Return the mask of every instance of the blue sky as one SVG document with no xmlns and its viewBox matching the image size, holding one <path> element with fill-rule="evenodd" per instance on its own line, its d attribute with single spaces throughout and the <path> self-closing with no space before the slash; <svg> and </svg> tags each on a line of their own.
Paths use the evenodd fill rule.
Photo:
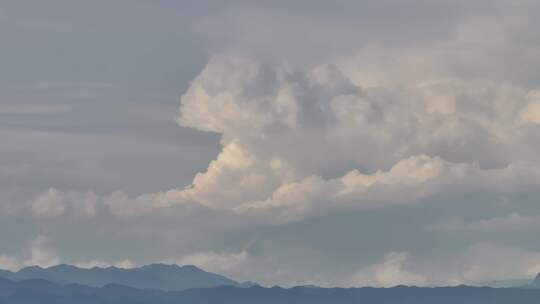
<svg viewBox="0 0 540 304">
<path fill-rule="evenodd" d="M 344 286 L 412 284 L 429 285 L 470 283 L 500 279 L 532 277 L 540 271 L 540 209 L 537 198 L 540 181 L 540 159 L 537 154 L 540 118 L 538 1 L 271 1 L 131 1 L 3 0 L 0 6 L 0 268 L 16 269 L 35 264 L 46 266 L 63 262 L 88 267 L 98 265 L 134 266 L 154 262 L 192 264 L 242 280 L 253 280 L 269 285 L 315 284 Z"/>
</svg>

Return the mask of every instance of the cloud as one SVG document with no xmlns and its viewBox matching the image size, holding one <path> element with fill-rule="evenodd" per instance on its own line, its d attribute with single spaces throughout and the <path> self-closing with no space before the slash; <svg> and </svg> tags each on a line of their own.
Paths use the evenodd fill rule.
<svg viewBox="0 0 540 304">
<path fill-rule="evenodd" d="M 184 95 L 178 120 L 181 125 L 221 133 L 223 149 L 217 159 L 210 164 L 206 172 L 198 173 L 190 188 L 180 192 L 185 198 L 215 209 L 232 209 L 242 214 L 254 210 L 282 208 L 285 221 L 300 219 L 314 209 L 333 209 L 341 207 L 386 206 L 401 202 L 412 203 L 449 192 L 462 193 L 479 191 L 506 194 L 535 187 L 539 183 L 538 158 L 528 152 L 535 148 L 528 137 L 528 128 L 521 123 L 535 103 L 535 91 L 490 81 L 449 78 L 437 78 L 427 81 L 420 79 L 400 87 L 386 83 L 381 87 L 363 89 L 359 76 L 337 65 L 321 65 L 309 70 L 299 71 L 286 65 L 276 67 L 234 54 L 224 54 L 213 58 Z"/>
<path fill-rule="evenodd" d="M 43 267 L 47 267 L 59 264 L 59 259 L 56 254 L 48 247 L 49 239 L 45 236 L 40 235 L 30 243 L 30 256 L 23 262 L 25 266 L 30 266 L 37 265 Z"/>
<path fill-rule="evenodd" d="M 48 236 L 42 235 L 38 235 L 27 243 L 27 246 L 16 255 L 0 254 L 0 269 L 16 271 L 24 267 L 33 266 L 38 266 L 46 268 L 57 265 L 64 261 L 62 260 L 51 246 L 51 242 Z M 79 260 L 74 261 L 72 264 L 79 267 L 86 268 L 115 266 L 121 268 L 130 268 L 134 267 L 134 263 L 128 259 L 118 261 L 108 262 L 93 260 Z"/>
<path fill-rule="evenodd" d="M 135 195 L 120 191 L 104 194 L 50 189 L 35 196 L 29 203 L 29 211 L 40 220 L 68 217 L 91 219 L 97 222 L 119 218 L 118 233 L 141 239 L 149 238 L 161 243 L 175 240 L 184 244 L 195 244 L 196 240 L 226 229 L 248 229 L 289 224 L 337 213 L 415 205 L 454 200 L 474 200 L 485 197 L 518 197 L 520 193 L 536 191 L 540 182 L 540 167 L 535 138 L 537 131 L 534 119 L 537 89 L 491 80 L 433 74 L 431 63 L 424 75 L 395 75 L 381 66 L 367 67 L 380 70 L 371 80 L 364 77 L 362 68 L 377 49 L 367 48 L 353 57 L 309 67 L 275 64 L 232 52 L 214 56 L 183 96 L 177 121 L 182 126 L 220 134 L 222 150 L 206 169 L 196 174 L 188 187 Z M 238 270 L 241 266 L 265 273 L 268 269 L 254 265 L 261 260 L 274 266 L 271 277 L 281 282 L 286 277 L 304 281 L 314 274 L 276 266 L 283 261 L 264 255 L 253 257 L 240 250 L 209 250 L 207 245 L 171 261 L 194 264 L 247 278 L 247 274 Z M 410 251 L 391 251 L 384 260 L 357 273 L 356 281 L 385 285 L 399 283 L 426 284 L 439 274 L 414 261 Z M 463 281 L 492 276 L 488 274 L 474 274 L 469 264 L 463 271 L 446 278 L 445 282 Z M 397 70 L 407 70 L 408 61 L 395 56 L 405 63 L 398 63 Z M 393 53 L 383 48 L 379 55 L 393 57 Z M 85 265 L 103 265 L 98 261 L 89 259 Z M 6 264 L 13 264 L 13 260 L 5 259 Z"/>
<path fill-rule="evenodd" d="M 178 121 L 180 125 L 221 134 L 222 150 L 203 172 L 196 174 L 190 187 L 131 197 L 120 191 L 98 198 L 88 198 L 87 213 L 92 213 L 93 202 L 100 200 L 112 215 L 131 217 L 178 205 L 195 205 L 251 217 L 270 218 L 270 222 L 283 223 L 323 214 L 329 211 L 384 207 L 402 204 L 414 204 L 453 193 L 461 195 L 482 192 L 486 194 L 507 195 L 535 188 L 540 181 L 540 160 L 534 151 L 536 146 L 531 139 L 537 130 L 530 124 L 536 102 L 536 91 L 488 80 L 436 77 L 427 81 L 414 75 L 399 85 L 389 82 L 363 87 L 363 78 L 351 71 L 351 66 L 361 71 L 360 67 L 341 63 L 324 63 L 311 68 L 298 68 L 286 64 L 274 65 L 231 52 L 213 57 L 183 96 Z M 51 190 L 33 200 L 33 213 L 45 216 L 63 215 L 64 197 Z M 383 78 L 391 74 L 383 65 L 380 69 Z M 362 57 L 376 56 L 368 47 Z M 350 60 L 362 63 L 356 56 Z"/>
<path fill-rule="evenodd" d="M 540 124 L 540 90 L 530 91 L 527 97 L 529 103 L 525 107 L 520 113 L 520 117 L 524 122 L 534 124 Z"/>
<path fill-rule="evenodd" d="M 202 252 L 189 255 L 180 258 L 173 261 L 175 263 L 179 265 L 194 265 L 199 267 L 208 271 L 219 273 L 226 273 L 232 270 L 238 270 L 246 260 L 248 256 L 248 252 L 244 250 L 244 251 L 237 253 L 226 253 L 206 252 Z"/>
<path fill-rule="evenodd" d="M 471 284 L 513 278 L 534 278 L 540 270 L 540 253 L 536 251 L 529 251 L 518 247 L 514 247 L 493 243 L 480 243 L 467 248 L 458 255 L 447 258 L 421 259 L 412 257 L 406 252 L 391 252 L 379 263 L 361 269 L 351 278 L 352 286 L 381 286 L 388 287 L 401 284 L 408 285 L 421 285 L 442 286 L 464 284 Z"/>
<path fill-rule="evenodd" d="M 525 165 L 513 165 L 499 169 L 482 170 L 477 164 L 457 164 L 424 155 L 405 159 L 399 162 L 388 171 L 384 172 L 378 171 L 372 174 L 362 174 L 358 170 L 354 170 L 339 178 L 330 180 L 325 180 L 320 177 L 314 176 L 307 177 L 299 182 L 284 184 L 275 191 L 268 200 L 244 204 L 235 209 L 238 213 L 255 215 L 262 211 L 277 211 L 277 215 L 286 221 L 300 219 L 306 216 L 311 216 L 337 210 L 357 210 L 419 203 L 451 195 L 459 195 L 463 196 L 472 195 L 480 191 L 485 195 L 493 194 L 498 195 L 511 195 L 520 191 L 534 188 L 540 181 L 540 175 L 539 168 Z"/>
<path fill-rule="evenodd" d="M 270 255 L 257 255 L 245 250 L 237 253 L 217 252 L 212 251 L 195 253 L 176 259 L 166 259 L 164 262 L 182 265 L 195 265 L 209 271 L 220 273 L 236 279 L 245 280 L 254 280 L 263 284 L 270 284 L 277 281 L 288 287 L 300 284 L 315 284 L 321 286 L 348 286 L 361 287 L 365 286 L 388 287 L 399 285 L 420 286 L 444 286 L 464 284 L 474 284 L 505 279 L 526 278 L 533 279 L 540 271 L 540 252 L 499 243 L 482 242 L 466 247 L 455 255 L 439 256 L 418 256 L 405 251 L 391 251 L 384 255 L 382 259 L 372 264 L 365 265 L 356 271 L 352 266 L 333 273 L 303 272 L 297 268 L 285 267 L 287 261 Z"/>
<path fill-rule="evenodd" d="M 101 261 L 94 260 L 86 261 L 79 261 L 73 264 L 74 265 L 81 268 L 89 268 L 100 267 L 102 268 L 112 266 L 119 268 L 124 268 L 126 269 L 135 267 L 132 261 L 128 259 L 127 259 L 119 261 L 110 263 Z"/>
<path fill-rule="evenodd" d="M 455 232 L 481 232 L 490 233 L 520 231 L 531 231 L 539 227 L 540 227 L 540 216 L 534 216 L 522 215 L 518 213 L 512 213 L 505 216 L 479 220 L 470 222 L 464 222 L 460 220 L 452 221 L 438 226 L 437 228 L 444 231 Z"/>
<path fill-rule="evenodd" d="M 205 270 L 225 275 L 240 282 L 248 281 L 267 286 L 275 286 L 275 282 L 279 282 L 283 286 L 295 286 L 300 283 L 307 284 L 323 284 L 327 286 L 332 283 L 325 281 L 328 277 L 312 272 L 304 272 L 293 269 L 287 266 L 287 262 L 271 255 L 260 255 L 253 252 L 249 249 L 244 249 L 240 251 L 233 252 L 219 251 L 205 251 L 189 254 L 179 258 L 171 258 L 163 260 L 166 263 L 175 263 L 179 265 L 195 265 Z"/>
<path fill-rule="evenodd" d="M 37 237 L 29 242 L 26 249 L 23 252 L 21 257 L 6 255 L 0 255 L 0 269 L 16 270 L 26 266 L 36 266 L 47 267 L 59 264 L 59 259 L 55 252 L 49 248 L 49 238 L 43 235 L 38 235 Z"/>
<path fill-rule="evenodd" d="M 427 283 L 427 278 L 421 275 L 412 273 L 406 270 L 404 265 L 409 259 L 408 254 L 404 252 L 392 252 L 387 255 L 382 263 L 371 266 L 358 272 L 353 279 L 356 286 L 378 286 L 389 287 L 402 284 L 405 285 L 423 285 Z"/>
<path fill-rule="evenodd" d="M 92 192 L 81 193 L 77 192 L 63 192 L 51 187 L 48 191 L 38 194 L 30 203 L 32 213 L 38 217 L 58 217 L 69 211 L 71 216 L 78 218 L 93 217 L 96 213 L 98 207 L 99 196 Z"/>
<path fill-rule="evenodd" d="M 15 270 L 19 269 L 21 264 L 19 260 L 10 256 L 6 255 L 0 255 L 0 269 L 9 270 Z"/>
<path fill-rule="evenodd" d="M 31 205 L 32 205 L 32 210 L 36 215 L 41 216 L 57 216 L 61 215 L 64 211 L 65 206 L 63 202 L 63 198 L 59 194 L 57 190 L 51 188 L 50 190 L 37 196 L 33 201 Z"/>
</svg>

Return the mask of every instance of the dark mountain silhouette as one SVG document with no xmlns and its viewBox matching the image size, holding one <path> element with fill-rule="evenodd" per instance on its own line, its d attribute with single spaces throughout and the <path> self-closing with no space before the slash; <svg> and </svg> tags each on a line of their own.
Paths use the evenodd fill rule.
<svg viewBox="0 0 540 304">
<path fill-rule="evenodd" d="M 15 279 L 15 276 L 13 272 L 5 270 L 0 270 L 0 278 L 11 279 Z"/>
<path fill-rule="evenodd" d="M 473 286 L 482 287 L 504 288 L 515 287 L 527 287 L 531 285 L 532 279 L 509 279 L 507 280 L 500 280 L 481 282 L 473 284 Z"/>
<path fill-rule="evenodd" d="M 57 284 L 38 279 L 15 281 L 0 278 L 0 304 L 28 304 L 32 303 L 47 304 L 152 304 L 158 303 L 165 304 L 181 303 L 198 304 L 246 304 L 250 303 L 267 304 L 273 303 L 288 304 L 320 304 L 325 303 L 340 304 L 369 303 L 392 304 L 456 304 L 535 304 L 540 303 L 540 289 L 534 289 L 470 287 L 466 286 L 431 288 L 409 287 L 401 286 L 390 288 L 328 288 L 298 287 L 287 289 L 277 287 L 267 288 L 256 286 L 245 288 L 226 286 L 210 288 L 200 288 L 173 292 L 150 290 L 143 290 L 116 284 L 110 284 L 103 287 L 91 287 L 73 284 L 65 285 Z"/>
<path fill-rule="evenodd" d="M 212 287 L 226 285 L 239 286 L 240 284 L 232 280 L 220 275 L 204 271 L 194 266 L 183 266 L 159 264 L 153 264 L 138 268 L 124 269 L 113 267 L 102 268 L 96 267 L 89 269 L 85 269 L 67 265 L 60 265 L 47 268 L 43 268 L 35 266 L 24 268 L 17 272 L 0 271 L 0 277 L 12 280 L 41 279 L 60 284 L 77 284 L 86 285 L 92 287 L 102 287 L 108 284 L 118 284 L 143 289 L 182 290 L 193 288 L 197 288 Z"/>
<path fill-rule="evenodd" d="M 540 288 L 540 274 L 538 274 L 533 281 L 530 286 L 530 287 L 539 288 Z"/>
</svg>

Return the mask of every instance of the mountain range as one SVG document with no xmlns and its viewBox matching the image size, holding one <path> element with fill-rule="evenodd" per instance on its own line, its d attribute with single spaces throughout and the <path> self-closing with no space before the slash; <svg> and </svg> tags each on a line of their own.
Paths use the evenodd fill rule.
<svg viewBox="0 0 540 304">
<path fill-rule="evenodd" d="M 540 303 L 540 275 L 532 282 L 511 280 L 492 283 L 513 288 L 475 287 L 471 286 L 439 287 L 434 288 L 398 286 L 390 288 L 322 288 L 315 286 L 300 286 L 286 289 L 279 287 L 265 288 L 253 283 L 239 283 L 223 276 L 205 271 L 194 266 L 183 266 L 159 264 L 153 264 L 137 268 L 127 269 L 112 267 L 103 268 L 97 267 L 86 269 L 68 265 L 59 265 L 47 268 L 32 266 L 13 272 L 0 269 L 0 304 L 65 304 L 69 303 L 86 304 L 122 304 L 187 303 L 191 304 L 214 303 L 226 304 L 261 303 L 305 304 L 330 303 L 338 304 L 345 303 L 422 304 L 433 303 L 447 304 L 462 303 L 489 304 L 506 303 L 519 304 Z M 522 289 L 511 286 L 519 283 Z"/>
<path fill-rule="evenodd" d="M 101 268 L 97 267 L 87 269 L 68 265 L 59 265 L 47 268 L 43 268 L 36 266 L 27 267 L 15 272 L 0 270 L 0 278 L 16 281 L 32 279 L 40 279 L 59 284 L 78 284 L 93 287 L 102 287 L 108 284 L 115 284 L 144 289 L 157 289 L 169 291 L 176 290 L 174 291 L 196 288 L 202 288 L 228 285 L 233 286 L 241 286 L 241 284 L 235 281 L 220 275 L 204 271 L 194 266 L 183 266 L 159 264 L 153 264 L 136 268 L 126 269 L 114 267 Z"/>
<path fill-rule="evenodd" d="M 267 304 L 273 303 L 288 304 L 320 304 L 325 303 L 340 304 L 369 303 L 392 304 L 430 304 L 434 303 L 443 304 L 535 304 L 540 303 L 540 289 L 496 288 L 459 286 L 453 287 L 425 288 L 400 286 L 389 288 L 330 288 L 296 287 L 288 289 L 278 287 L 266 288 L 255 286 L 244 288 L 232 286 L 224 286 L 208 288 L 198 288 L 181 291 L 163 291 L 138 289 L 115 284 L 109 284 L 102 287 L 92 287 L 75 284 L 62 285 L 39 279 L 16 281 L 5 279 L 0 279 L 0 304 L 74 304 L 167 304 L 177 303 L 200 304 L 246 304 L 250 303 Z"/>
</svg>

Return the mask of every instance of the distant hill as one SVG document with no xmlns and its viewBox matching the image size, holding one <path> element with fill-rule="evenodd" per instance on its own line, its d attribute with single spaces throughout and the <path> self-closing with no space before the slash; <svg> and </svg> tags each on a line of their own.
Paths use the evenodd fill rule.
<svg viewBox="0 0 540 304">
<path fill-rule="evenodd" d="M 99 288 L 73 284 L 63 285 L 37 279 L 17 281 L 0 279 L 0 304 L 28 304 L 32 303 L 47 304 L 141 304 L 175 304 L 179 303 L 200 304 L 250 304 L 254 303 L 261 304 L 279 303 L 284 304 L 356 304 L 370 303 L 391 304 L 507 304 L 535 304 L 540 303 L 540 289 L 494 288 L 485 288 L 461 286 L 453 287 L 425 288 L 400 286 L 391 288 L 330 288 L 298 287 L 287 289 L 277 287 L 267 288 L 256 286 L 245 288 L 227 286 L 171 292 L 139 289 L 114 284 L 110 284 Z"/>
<path fill-rule="evenodd" d="M 159 264 L 153 264 L 138 268 L 124 269 L 114 267 L 102 268 L 97 267 L 89 269 L 80 268 L 68 265 L 60 265 L 47 268 L 43 268 L 35 266 L 24 268 L 17 272 L 0 271 L 0 277 L 11 280 L 16 280 L 41 279 L 60 284 L 79 284 L 94 287 L 102 287 L 109 284 L 117 284 L 141 289 L 184 290 L 194 288 L 201 288 L 228 285 L 239 286 L 239 283 L 220 275 L 204 271 L 194 266 L 183 266 Z"/>
<path fill-rule="evenodd" d="M 503 288 L 516 287 L 527 287 L 531 285 L 532 279 L 509 279 L 507 280 L 488 281 L 474 284 L 473 283 L 474 286 L 483 287 Z"/>
<path fill-rule="evenodd" d="M 540 288 L 540 274 L 538 274 L 533 281 L 530 286 L 530 287 L 539 288 Z"/>
<path fill-rule="evenodd" d="M 0 278 L 11 279 L 15 279 L 15 274 L 13 272 L 5 270 L 1 270 L 0 268 Z"/>
</svg>

